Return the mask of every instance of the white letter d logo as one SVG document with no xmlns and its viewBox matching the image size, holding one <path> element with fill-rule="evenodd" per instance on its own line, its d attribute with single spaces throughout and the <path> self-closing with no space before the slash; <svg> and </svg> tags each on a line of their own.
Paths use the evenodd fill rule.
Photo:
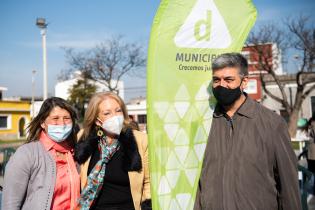
<svg viewBox="0 0 315 210">
<path fill-rule="evenodd" d="M 181 26 L 174 39 L 175 44 L 179 47 L 188 48 L 212 48 L 221 49 L 229 47 L 231 43 L 231 37 L 227 27 L 213 0 L 198 0 L 194 7 L 182 26 Z"/>
</svg>

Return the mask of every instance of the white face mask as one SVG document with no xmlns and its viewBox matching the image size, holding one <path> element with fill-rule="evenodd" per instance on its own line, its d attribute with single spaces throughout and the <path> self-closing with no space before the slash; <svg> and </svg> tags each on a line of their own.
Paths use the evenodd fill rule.
<svg viewBox="0 0 315 210">
<path fill-rule="evenodd" d="M 124 118 L 123 115 L 118 115 L 120 116 L 115 116 L 108 119 L 102 123 L 102 128 L 106 131 L 113 134 L 119 135 L 122 129 L 123 125 Z"/>
</svg>

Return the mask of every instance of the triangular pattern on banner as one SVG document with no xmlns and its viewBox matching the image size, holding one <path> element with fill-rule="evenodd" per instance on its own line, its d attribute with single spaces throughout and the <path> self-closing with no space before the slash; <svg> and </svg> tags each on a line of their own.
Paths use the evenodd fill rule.
<svg viewBox="0 0 315 210">
<path fill-rule="evenodd" d="M 203 84 L 200 88 L 198 92 L 195 97 L 195 100 L 198 101 L 202 101 L 207 100 L 205 101 L 209 100 L 209 96 L 210 97 L 208 92 L 207 89 L 207 85 L 210 85 L 207 83 L 205 84 Z"/>
<path fill-rule="evenodd" d="M 168 155 L 168 160 L 166 165 L 166 169 L 168 170 L 172 170 L 181 169 L 182 167 L 181 163 L 180 162 L 174 152 L 171 152 L 169 156 Z"/>
<path fill-rule="evenodd" d="M 207 101 L 197 101 L 196 103 L 195 101 L 195 106 L 197 110 L 201 117 L 202 116 L 203 116 L 207 110 L 208 108 L 209 110 L 209 102 Z"/>
<path fill-rule="evenodd" d="M 191 197 L 191 195 L 187 193 L 183 193 L 181 194 L 177 194 L 176 197 L 177 200 L 179 205 L 180 205 L 180 209 L 185 210 L 186 210 L 190 201 Z"/>
<path fill-rule="evenodd" d="M 188 101 L 190 100 L 190 96 L 188 90 L 186 86 L 182 84 L 179 88 L 177 92 L 175 97 L 175 101 Z"/>
<path fill-rule="evenodd" d="M 171 189 L 168 182 L 167 181 L 166 177 L 164 176 L 162 176 L 160 180 L 158 192 L 159 195 L 163 195 L 168 194 L 171 192 Z"/>
<path fill-rule="evenodd" d="M 170 204 L 170 208 L 168 209 L 173 210 L 182 210 L 178 204 L 176 199 L 172 199 Z"/>
<path fill-rule="evenodd" d="M 198 144 L 194 145 L 194 149 L 196 154 L 197 154 L 198 159 L 200 162 L 203 158 L 204 153 L 206 145 L 206 143 L 202 143 L 204 144 Z"/>
<path fill-rule="evenodd" d="M 178 146 L 181 145 L 188 145 L 189 143 L 189 138 L 186 133 L 186 131 L 182 128 L 180 128 L 173 143 Z"/>
<path fill-rule="evenodd" d="M 175 102 L 174 105 L 176 110 L 180 117 L 181 118 L 183 118 L 187 111 L 190 105 L 190 103 L 188 102 Z"/>
<path fill-rule="evenodd" d="M 210 130 L 212 122 L 212 118 L 208 120 L 204 120 L 203 123 L 202 123 L 205 130 L 205 131 L 210 132 Z"/>
<path fill-rule="evenodd" d="M 158 196 L 158 197 L 160 208 L 161 209 L 170 209 L 169 207 L 171 199 L 171 196 L 169 195 L 162 195 Z"/>
<path fill-rule="evenodd" d="M 176 186 L 178 180 L 180 175 L 180 170 L 170 170 L 166 172 L 166 176 L 168 181 L 169 182 L 172 189 Z"/>
<path fill-rule="evenodd" d="M 168 136 L 171 141 L 175 138 L 175 136 L 178 130 L 179 125 L 177 124 L 165 124 L 164 127 L 164 129 Z"/>
<path fill-rule="evenodd" d="M 162 119 L 163 119 L 168 109 L 169 105 L 169 103 L 167 102 L 155 102 L 154 105 L 154 109 L 156 113 L 157 111 L 157 113 L 161 120 Z"/>
<path fill-rule="evenodd" d="M 170 148 L 166 147 L 161 148 L 161 147 L 157 148 L 155 150 L 155 155 L 159 160 L 161 164 L 161 165 L 165 165 L 167 160 L 167 156 L 164 154 L 169 154 Z"/>
<path fill-rule="evenodd" d="M 202 126 L 199 126 L 197 130 L 196 134 L 194 138 L 194 143 L 204 143 L 207 139 L 207 137 L 204 130 Z"/>
<path fill-rule="evenodd" d="M 186 112 L 185 120 L 192 122 L 197 121 L 198 121 L 200 120 L 200 116 L 195 106 L 190 106 L 190 107 L 187 113 Z"/>
<path fill-rule="evenodd" d="M 175 148 L 174 149 L 177 156 L 182 165 L 183 165 L 185 161 L 188 154 L 190 148 L 188 147 L 190 146 L 175 146 Z"/>
<path fill-rule="evenodd" d="M 198 0 L 182 26 L 181 26 L 174 39 L 175 44 L 179 47 L 188 48 L 203 48 L 222 49 L 227 48 L 232 44 L 232 39 L 224 19 L 221 15 L 216 6 L 213 0 Z"/>
<path fill-rule="evenodd" d="M 184 170 L 184 171 L 189 182 L 191 186 L 193 186 L 195 182 L 197 176 L 198 168 L 194 168 L 196 169 L 188 169 Z"/>
<path fill-rule="evenodd" d="M 164 122 L 167 123 L 178 123 L 179 121 L 179 117 L 174 107 L 172 106 L 171 105 L 164 119 Z"/>
<path fill-rule="evenodd" d="M 189 152 L 189 153 L 186 159 L 184 164 L 186 168 L 197 168 L 198 166 L 199 161 L 195 153 L 191 148 Z"/>
<path fill-rule="evenodd" d="M 208 132 L 209 132 L 212 124 L 212 116 L 211 118 L 203 121 L 203 126 L 205 131 Z"/>
<path fill-rule="evenodd" d="M 211 106 L 210 109 L 207 109 L 205 114 L 203 115 L 203 119 L 206 120 L 212 119 L 213 114 L 214 110 L 214 108 L 213 110 Z"/>
</svg>

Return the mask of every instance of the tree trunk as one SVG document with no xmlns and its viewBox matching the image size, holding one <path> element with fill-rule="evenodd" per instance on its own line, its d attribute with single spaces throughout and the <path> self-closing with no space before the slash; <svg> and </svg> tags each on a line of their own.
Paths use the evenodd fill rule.
<svg viewBox="0 0 315 210">
<path fill-rule="evenodd" d="M 294 138 L 296 134 L 297 127 L 297 123 L 298 119 L 299 109 L 294 108 L 291 113 L 290 116 L 288 124 L 289 133 L 292 139 L 293 138 Z"/>
<path fill-rule="evenodd" d="M 295 138 L 296 134 L 297 126 L 297 122 L 299 117 L 299 113 L 303 102 L 303 92 L 304 88 L 300 86 L 300 87 L 297 88 L 296 96 L 294 105 L 292 110 L 290 114 L 289 124 L 288 125 L 289 129 L 289 133 L 291 137 L 291 138 Z"/>
</svg>

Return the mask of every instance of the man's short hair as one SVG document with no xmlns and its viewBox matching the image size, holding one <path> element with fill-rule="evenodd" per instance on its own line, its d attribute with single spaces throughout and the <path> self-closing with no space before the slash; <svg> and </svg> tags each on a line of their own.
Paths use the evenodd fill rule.
<svg viewBox="0 0 315 210">
<path fill-rule="evenodd" d="M 248 74 L 248 64 L 246 58 L 239 53 L 224 53 L 215 58 L 212 63 L 212 70 L 214 71 L 228 67 L 234 67 L 239 68 L 239 74 L 242 76 L 247 76 Z"/>
</svg>

